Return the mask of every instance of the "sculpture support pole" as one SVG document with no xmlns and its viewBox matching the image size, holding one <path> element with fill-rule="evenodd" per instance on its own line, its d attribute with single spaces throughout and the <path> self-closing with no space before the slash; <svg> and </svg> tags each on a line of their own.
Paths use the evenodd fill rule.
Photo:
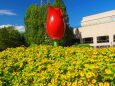
<svg viewBox="0 0 115 86">
<path fill-rule="evenodd" d="M 58 41 L 54 41 L 54 46 L 58 46 Z"/>
<path fill-rule="evenodd" d="M 59 39 L 60 41 L 63 36 L 65 31 L 65 23 L 63 13 L 62 15 L 62 10 L 59 8 L 54 8 L 51 6 L 49 6 L 48 10 L 48 14 L 46 24 L 46 30 L 49 36 L 53 41 L 53 45 L 56 46 L 58 46 Z"/>
</svg>

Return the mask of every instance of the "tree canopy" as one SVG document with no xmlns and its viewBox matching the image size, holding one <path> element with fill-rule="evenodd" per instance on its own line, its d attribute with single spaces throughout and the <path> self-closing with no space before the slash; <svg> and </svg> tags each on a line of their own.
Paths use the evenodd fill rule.
<svg viewBox="0 0 115 86">
<path fill-rule="evenodd" d="M 10 26 L 11 27 L 5 27 L 0 29 L 0 50 L 3 50 L 7 48 L 20 46 L 22 44 L 21 39 L 21 35 L 20 34 L 14 27 Z"/>
<path fill-rule="evenodd" d="M 38 6 L 37 4 L 33 4 L 27 9 L 25 19 L 24 18 L 25 23 L 25 37 L 26 41 L 29 45 L 34 43 L 37 44 L 43 44 L 47 41 L 45 39 L 47 38 L 46 29 L 45 25 L 46 23 L 47 14 L 48 4 L 42 5 L 44 6 Z"/>
</svg>

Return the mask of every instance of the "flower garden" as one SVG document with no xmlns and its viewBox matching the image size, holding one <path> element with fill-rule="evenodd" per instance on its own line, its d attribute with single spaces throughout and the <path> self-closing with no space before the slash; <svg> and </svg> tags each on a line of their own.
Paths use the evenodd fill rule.
<svg viewBox="0 0 115 86">
<path fill-rule="evenodd" d="M 83 48 L 67 47 L 61 47 L 59 46 L 57 47 L 42 45 L 38 46 L 33 46 L 26 48 L 27 47 L 10 48 L 1 52 L 0 53 L 0 86 L 115 86 L 115 48 L 107 48 L 99 49 L 87 48 L 81 49 Z"/>
</svg>

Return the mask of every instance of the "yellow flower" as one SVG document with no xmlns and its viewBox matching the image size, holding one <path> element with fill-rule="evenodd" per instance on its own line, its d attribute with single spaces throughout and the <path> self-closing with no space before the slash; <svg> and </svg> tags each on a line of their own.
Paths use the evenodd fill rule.
<svg viewBox="0 0 115 86">
<path fill-rule="evenodd" d="M 56 81 L 53 79 L 52 78 L 51 83 L 54 83 Z"/>
<path fill-rule="evenodd" d="M 91 78 L 92 76 L 92 72 L 88 72 L 86 75 L 87 78 Z"/>
<path fill-rule="evenodd" d="M 40 86 L 44 86 L 43 82 L 42 84 L 41 82 Z"/>
<path fill-rule="evenodd" d="M 82 80 L 80 80 L 79 79 L 78 84 L 81 84 L 82 82 Z"/>
<path fill-rule="evenodd" d="M 16 86 L 19 86 L 21 84 L 17 83 Z"/>
<path fill-rule="evenodd" d="M 72 64 L 76 64 L 76 61 L 73 61 Z"/>
<path fill-rule="evenodd" d="M 109 69 L 105 69 L 105 74 L 111 74 L 111 70 Z"/>
<path fill-rule="evenodd" d="M 89 84 L 88 86 L 95 86 L 93 84 Z"/>
<path fill-rule="evenodd" d="M 62 75 L 62 78 L 65 79 L 66 79 L 66 75 Z"/>
<path fill-rule="evenodd" d="M 77 82 L 73 82 L 72 85 L 73 86 L 77 86 Z"/>
<path fill-rule="evenodd" d="M 59 77 L 59 73 L 55 74 L 55 77 L 58 78 Z"/>
<path fill-rule="evenodd" d="M 93 54 L 95 55 L 99 52 L 96 51 L 94 51 Z"/>
<path fill-rule="evenodd" d="M 52 66 L 50 65 L 48 65 L 48 70 L 51 70 L 52 68 Z"/>
<path fill-rule="evenodd" d="M 62 82 L 61 84 L 62 86 L 66 86 L 66 82 Z"/>
<path fill-rule="evenodd" d="M 84 76 L 84 72 L 80 72 L 80 76 L 83 77 Z"/>
<path fill-rule="evenodd" d="M 52 86 L 52 84 L 50 83 L 48 83 L 48 86 Z"/>
<path fill-rule="evenodd" d="M 73 84 L 71 82 L 67 82 L 67 85 L 70 86 Z"/>
<path fill-rule="evenodd" d="M 101 82 L 99 82 L 99 86 L 103 86 L 103 83 Z"/>
<path fill-rule="evenodd" d="M 100 68 L 98 66 L 94 65 L 92 65 L 92 68 Z"/>
<path fill-rule="evenodd" d="M 93 84 L 97 82 L 96 81 L 94 78 L 92 81 Z"/>
<path fill-rule="evenodd" d="M 57 81 L 59 80 L 55 79 L 55 83 L 59 82 Z"/>
<path fill-rule="evenodd" d="M 75 68 L 77 69 L 78 67 L 76 64 Z"/>
<path fill-rule="evenodd" d="M 66 76 L 68 78 L 70 78 L 71 74 L 69 71 Z"/>
<path fill-rule="evenodd" d="M 104 82 L 104 86 L 110 86 L 110 83 L 108 82 Z"/>
<path fill-rule="evenodd" d="M 84 67 L 88 67 L 89 65 L 90 64 L 85 64 Z"/>
</svg>

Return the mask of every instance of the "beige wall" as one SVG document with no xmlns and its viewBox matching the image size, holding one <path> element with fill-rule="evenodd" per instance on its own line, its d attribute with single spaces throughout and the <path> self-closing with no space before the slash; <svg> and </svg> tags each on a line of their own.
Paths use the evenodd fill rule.
<svg viewBox="0 0 115 86">
<path fill-rule="evenodd" d="M 82 26 L 82 24 L 80 28 L 79 27 L 79 31 L 81 34 L 81 38 L 93 37 L 93 43 L 89 45 L 96 47 L 97 46 L 111 45 L 109 46 L 111 46 L 115 45 L 115 43 L 113 41 L 113 35 L 115 35 L 115 20 L 113 18 L 115 17 L 113 17 L 115 14 L 115 10 L 107 12 L 104 13 L 98 14 L 92 16 L 84 17 L 81 24 L 86 23 L 86 20 L 87 22 L 88 20 L 87 25 Z M 109 43 L 97 43 L 97 37 L 100 36 L 105 36 L 108 35 L 109 37 Z M 91 23 L 95 23 L 93 22 L 95 21 L 90 19 L 96 19 L 97 21 L 96 22 L 98 23 L 90 25 Z M 104 21 L 103 17 L 106 18 Z M 104 22 L 99 22 L 102 20 Z M 97 20 L 101 19 L 100 20 L 100 21 Z M 82 39 L 81 42 L 82 44 Z M 88 21 L 89 20 L 91 21 Z"/>
<path fill-rule="evenodd" d="M 109 11 L 97 14 L 92 15 L 84 17 L 83 16 L 83 20 L 80 22 L 83 22 L 91 20 L 98 19 L 106 17 L 115 15 L 115 10 L 110 10 L 112 11 Z"/>
</svg>

